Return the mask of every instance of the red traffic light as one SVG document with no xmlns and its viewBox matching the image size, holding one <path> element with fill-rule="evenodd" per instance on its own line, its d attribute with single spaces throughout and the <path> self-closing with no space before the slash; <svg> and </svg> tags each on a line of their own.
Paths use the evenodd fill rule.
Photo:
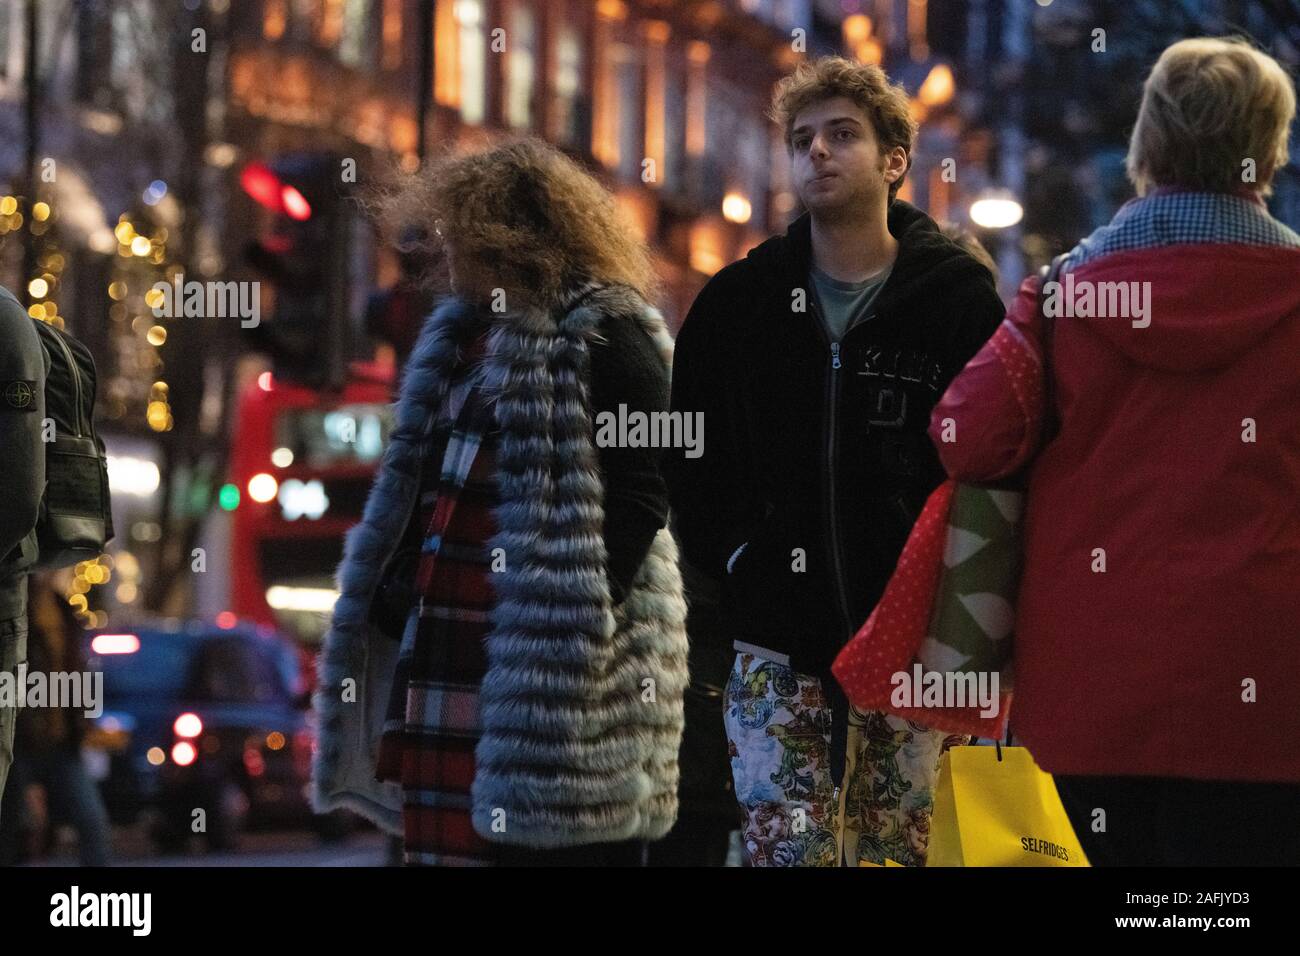
<svg viewBox="0 0 1300 956">
<path fill-rule="evenodd" d="M 257 162 L 246 164 L 241 173 L 240 182 L 244 191 L 260 204 L 276 212 L 282 211 L 283 203 L 281 196 L 282 186 L 277 176 L 264 164 Z"/>
<path fill-rule="evenodd" d="M 290 218 L 301 221 L 308 219 L 312 213 L 310 204 L 294 186 L 284 185 L 281 194 L 284 211 Z"/>
<path fill-rule="evenodd" d="M 240 175 L 240 183 L 245 192 L 263 207 L 303 222 L 312 216 L 311 205 L 296 187 L 284 183 L 268 166 L 259 162 L 251 162 L 245 166 Z"/>
</svg>

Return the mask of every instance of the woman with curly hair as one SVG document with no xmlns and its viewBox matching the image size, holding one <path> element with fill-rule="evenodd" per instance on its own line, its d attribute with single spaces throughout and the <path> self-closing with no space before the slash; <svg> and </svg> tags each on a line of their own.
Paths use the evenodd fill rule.
<svg viewBox="0 0 1300 956">
<path fill-rule="evenodd" d="M 642 865 L 647 842 L 665 835 L 675 821 L 686 668 L 685 604 L 656 448 L 602 441 L 601 414 L 666 411 L 672 342 L 660 313 L 646 303 L 653 282 L 649 256 L 600 184 L 568 158 L 536 139 L 526 139 L 438 160 L 378 204 L 388 222 L 421 221 L 446 262 L 452 291 L 427 320 L 403 373 L 396 426 L 360 524 L 348 534 L 338 576 L 340 595 L 321 656 L 320 739 L 312 779 L 316 808 L 349 807 L 403 838 L 408 865 Z"/>
</svg>

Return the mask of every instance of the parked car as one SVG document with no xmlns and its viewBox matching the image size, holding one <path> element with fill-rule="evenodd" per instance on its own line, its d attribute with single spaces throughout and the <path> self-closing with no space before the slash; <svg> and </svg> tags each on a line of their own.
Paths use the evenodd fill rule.
<svg viewBox="0 0 1300 956">
<path fill-rule="evenodd" d="M 95 718 L 85 743 L 111 817 L 117 822 L 133 822 L 145 811 L 155 818 L 154 836 L 164 847 L 176 847 L 198 831 L 214 849 L 229 849 L 245 826 L 310 822 L 324 838 L 341 836 L 350 826 L 348 814 L 313 815 L 307 796 L 315 732 L 309 694 L 302 682 L 297 645 L 269 627 L 237 624 L 228 628 L 193 620 L 87 634 L 88 668 L 104 673 L 104 713 Z"/>
</svg>

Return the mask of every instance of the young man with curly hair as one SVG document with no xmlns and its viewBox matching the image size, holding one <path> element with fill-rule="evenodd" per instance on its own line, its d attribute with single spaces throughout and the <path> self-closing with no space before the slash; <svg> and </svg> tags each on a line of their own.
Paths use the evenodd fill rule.
<svg viewBox="0 0 1300 956">
<path fill-rule="evenodd" d="M 916 131 L 905 92 L 876 67 L 831 56 L 804 64 L 777 86 L 771 114 L 783 132 L 803 213 L 788 228 L 717 273 L 699 294 L 679 334 L 673 378 L 672 410 L 705 412 L 706 452 L 698 458 L 672 455 L 668 482 L 686 557 L 723 583 L 724 611 L 737 654 L 724 705 L 736 794 L 743 810 L 746 854 L 753 865 L 857 865 L 860 861 L 920 864 L 925 859 L 932 788 L 945 735 L 893 717 L 852 711 L 828 671 L 831 663 L 877 602 L 921 506 L 945 475 L 925 430 L 935 401 L 1002 320 L 1004 310 L 988 269 L 940 232 L 928 215 L 896 197 L 910 166 Z"/>
</svg>

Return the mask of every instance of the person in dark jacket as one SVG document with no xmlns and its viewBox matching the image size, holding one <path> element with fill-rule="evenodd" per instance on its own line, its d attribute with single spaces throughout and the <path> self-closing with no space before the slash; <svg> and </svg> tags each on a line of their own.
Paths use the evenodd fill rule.
<svg viewBox="0 0 1300 956">
<path fill-rule="evenodd" d="M 728 759 L 728 744 L 722 719 L 724 691 L 735 655 L 722 635 L 724 626 L 719 607 L 719 582 L 700 573 L 687 561 L 680 562 L 689 610 L 686 626 L 690 641 L 689 665 L 690 683 L 685 695 L 683 739 L 680 754 L 679 818 L 670 833 L 649 847 L 649 865 L 653 867 L 715 867 L 727 864 L 739 820 Z"/>
<path fill-rule="evenodd" d="M 803 65 L 776 89 L 771 116 L 783 128 L 797 191 L 806 209 L 788 228 L 716 274 L 699 294 L 679 335 L 673 374 L 672 411 L 705 413 L 704 453 L 693 459 L 680 451 L 667 456 L 670 492 L 685 555 L 697 568 L 723 582 L 723 614 L 737 654 L 727 689 L 726 722 L 736 795 L 743 812 L 746 855 L 752 865 L 856 865 L 860 861 L 920 864 L 924 860 L 933 781 L 946 737 L 904 720 L 851 711 L 828 670 L 832 660 L 877 602 L 920 508 L 945 475 L 926 432 L 931 408 L 954 377 L 996 328 L 1005 313 L 988 269 L 941 233 L 930 217 L 895 196 L 908 169 L 915 132 L 905 93 L 876 68 L 829 56 Z"/>
<path fill-rule="evenodd" d="M 51 367 L 31 318 L 10 291 L 0 286 L 0 447 L 5 457 L 0 473 L 0 584 L 0 666 L 13 682 L 26 658 L 27 629 L 27 574 L 37 559 L 36 525 L 45 484 L 45 460 L 41 432 L 45 406 L 45 381 Z M 18 707 L 0 703 L 0 794 L 4 789 L 13 754 Z"/>
<path fill-rule="evenodd" d="M 397 368 L 405 366 L 415 345 L 424 320 L 432 309 L 435 297 L 428 275 L 435 268 L 426 251 L 428 242 L 427 232 L 416 226 L 404 231 L 396 246 L 400 271 L 399 279 L 391 287 L 377 291 L 368 300 L 365 315 L 365 327 L 369 337 L 392 347 Z"/>
<path fill-rule="evenodd" d="M 84 866 L 104 866 L 110 862 L 110 821 L 102 796 L 81 755 L 88 723 L 84 711 L 70 707 L 24 706 L 17 722 L 14 763 L 0 818 L 0 865 L 7 865 L 23 857 L 19 845 L 23 842 L 22 811 L 26 801 L 25 789 L 37 785 L 44 790 L 51 820 L 70 823 L 77 833 L 79 862 Z M 82 629 L 56 583 L 56 572 L 45 571 L 30 575 L 28 672 L 48 675 L 84 673 L 87 665 L 81 642 Z"/>
</svg>

